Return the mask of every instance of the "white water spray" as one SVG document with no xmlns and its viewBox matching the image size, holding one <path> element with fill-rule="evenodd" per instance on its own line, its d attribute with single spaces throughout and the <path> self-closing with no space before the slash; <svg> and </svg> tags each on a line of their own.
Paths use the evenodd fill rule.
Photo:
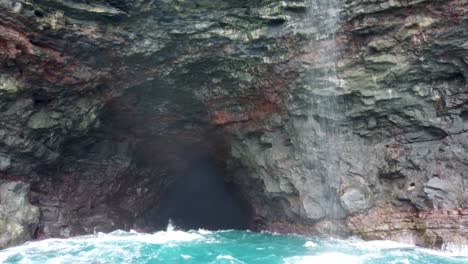
<svg viewBox="0 0 468 264">
<path fill-rule="evenodd" d="M 340 54 L 336 40 L 336 34 L 339 27 L 340 0 L 309 0 L 309 10 L 306 22 L 313 36 L 310 49 L 312 53 L 309 72 L 307 82 L 311 97 L 310 105 L 304 130 L 304 149 L 309 162 L 308 167 L 311 174 L 307 178 L 307 184 L 314 186 L 305 190 L 315 189 L 313 193 L 302 193 L 305 198 L 305 210 L 309 217 L 315 219 L 338 219 L 345 215 L 339 203 L 338 194 L 341 182 L 341 176 L 344 171 L 344 165 L 340 157 L 346 145 L 345 132 L 342 125 L 345 118 L 345 107 L 341 81 L 337 69 L 337 63 Z"/>
</svg>

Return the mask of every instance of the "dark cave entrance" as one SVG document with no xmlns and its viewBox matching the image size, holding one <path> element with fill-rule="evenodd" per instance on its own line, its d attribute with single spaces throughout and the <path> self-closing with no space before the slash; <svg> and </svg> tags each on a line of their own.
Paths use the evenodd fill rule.
<svg viewBox="0 0 468 264">
<path fill-rule="evenodd" d="M 183 89 L 179 86 L 175 87 L 163 80 L 155 80 L 126 91 L 124 95 L 113 100 L 106 109 L 101 129 L 105 135 L 127 142 L 129 150 L 127 154 L 131 165 L 122 177 L 118 192 L 110 199 L 111 207 L 116 209 L 118 216 L 125 214 L 130 216 L 124 227 L 147 231 L 165 230 L 170 218 L 176 227 L 187 230 L 201 228 L 210 230 L 233 229 L 248 229 L 250 217 L 250 205 L 242 199 L 241 193 L 234 183 L 226 181 L 230 170 L 226 164 L 229 159 L 230 142 L 222 128 L 213 123 L 204 103 L 194 99 L 193 89 Z"/>
<path fill-rule="evenodd" d="M 225 171 L 224 164 L 220 161 L 208 158 L 192 160 L 188 166 L 176 172 L 171 182 L 162 198 L 157 218 L 155 224 L 158 229 L 165 229 L 170 219 L 177 228 L 186 229 L 196 229 L 201 228 L 211 230 L 234 229 L 247 229 L 249 218 L 248 207 L 236 190 L 234 185 L 225 180 Z"/>
</svg>

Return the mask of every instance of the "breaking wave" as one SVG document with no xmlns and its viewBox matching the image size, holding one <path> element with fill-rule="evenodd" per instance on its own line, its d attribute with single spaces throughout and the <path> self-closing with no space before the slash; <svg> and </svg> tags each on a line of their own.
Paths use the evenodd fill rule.
<svg viewBox="0 0 468 264">
<path fill-rule="evenodd" d="M 312 263 L 324 263 L 328 264 L 339 263 L 357 264 L 374 263 L 404 264 L 409 263 L 448 263 L 468 263 L 468 256 L 462 256 L 463 252 L 444 253 L 388 241 L 374 241 L 323 239 L 313 238 L 295 235 L 282 235 L 267 233 L 257 233 L 246 231 L 212 231 L 202 230 L 182 231 L 171 228 L 167 230 L 150 234 L 133 232 L 117 231 L 107 234 L 101 233 L 67 239 L 50 239 L 33 242 L 0 251 L 0 263 L 91 263 L 95 264 L 110 263 L 209 263 L 217 264 L 232 263 L 282 263 L 289 264 Z"/>
</svg>

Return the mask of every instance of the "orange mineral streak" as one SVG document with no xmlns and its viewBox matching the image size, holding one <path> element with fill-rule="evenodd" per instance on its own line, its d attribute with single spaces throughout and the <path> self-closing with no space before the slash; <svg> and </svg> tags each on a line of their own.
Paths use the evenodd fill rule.
<svg viewBox="0 0 468 264">
<path fill-rule="evenodd" d="M 263 101 L 258 102 L 260 103 L 255 104 L 241 105 L 246 109 L 242 111 L 228 110 L 219 110 L 212 113 L 210 119 L 210 123 L 217 125 L 232 125 L 236 123 L 240 123 L 252 121 L 260 121 L 267 118 L 273 114 L 281 112 L 281 108 L 276 104 Z"/>
<path fill-rule="evenodd" d="M 55 49 L 53 43 L 45 42 L 33 44 L 27 36 L 35 34 L 34 33 L 15 29 L 13 25 L 10 26 L 0 25 L 0 54 L 12 59 L 27 56 L 28 66 L 23 65 L 25 74 L 29 78 L 34 81 L 43 80 L 53 84 L 64 85 L 75 85 L 90 82 L 95 78 L 94 71 L 73 56 L 69 56 L 60 51 Z"/>
<path fill-rule="evenodd" d="M 211 119 L 212 124 L 221 125 L 229 123 L 233 121 L 233 119 L 230 113 L 226 112 L 223 112 L 219 111 L 221 112 L 216 112 L 212 114 Z"/>
<path fill-rule="evenodd" d="M 252 123 L 258 123 L 275 114 L 280 114 L 284 112 L 284 102 L 287 93 L 284 81 L 278 78 L 273 78 L 260 81 L 258 84 L 260 88 L 258 94 L 251 94 L 227 99 L 223 98 L 215 98 L 208 102 L 209 109 L 213 109 L 210 118 L 210 123 L 217 125 L 242 126 Z"/>
</svg>

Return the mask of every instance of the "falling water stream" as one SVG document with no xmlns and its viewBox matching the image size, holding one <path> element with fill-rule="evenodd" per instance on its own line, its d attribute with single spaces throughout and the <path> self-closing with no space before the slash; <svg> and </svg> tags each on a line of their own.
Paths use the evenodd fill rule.
<svg viewBox="0 0 468 264">
<path fill-rule="evenodd" d="M 266 263 L 270 264 L 279 263 L 398 263 L 402 264 L 409 263 L 468 263 L 468 257 L 462 257 L 460 252 L 449 254 L 386 241 L 368 242 L 357 240 L 320 239 L 294 235 L 281 235 L 269 233 L 255 233 L 247 231 L 210 231 L 202 230 L 180 231 L 171 227 L 166 230 L 150 234 L 119 231 L 108 234 L 99 234 L 68 239 L 52 239 L 34 242 L 0 251 L 0 263 Z M 340 53 L 335 39 L 338 26 L 340 9 L 339 0 L 310 0 L 307 22 L 315 38 L 310 41 L 311 49 L 314 53 L 314 60 L 310 62 L 310 71 L 308 84 L 313 95 L 302 140 L 314 143 L 306 144 L 305 151 L 309 161 L 311 174 L 308 184 L 313 184 L 322 191 L 312 194 L 300 193 L 314 205 L 304 209 L 313 218 L 321 218 L 337 219 L 341 217 L 341 209 L 337 196 L 341 182 L 340 177 L 344 169 L 339 157 L 346 146 L 346 134 L 342 125 L 345 118 L 345 103 L 340 92 L 343 86 L 338 75 L 337 63 Z"/>
<path fill-rule="evenodd" d="M 337 195 L 341 182 L 340 177 L 344 170 L 340 155 L 346 146 L 345 133 L 342 124 L 345 119 L 345 103 L 341 91 L 343 84 L 339 77 L 337 63 L 340 53 L 336 40 L 337 31 L 339 27 L 340 17 L 340 0 L 309 0 L 309 6 L 306 26 L 312 36 L 310 47 L 313 59 L 308 62 L 309 66 L 308 76 L 306 76 L 307 85 L 311 95 L 311 100 L 309 110 L 307 114 L 307 121 L 302 129 L 306 158 L 310 163 L 310 174 L 307 178 L 312 186 L 319 187 L 321 192 L 303 194 L 313 206 L 305 207 L 309 217 L 315 219 L 338 219 L 344 216 L 344 212 L 338 201 Z"/>
<path fill-rule="evenodd" d="M 344 145 L 344 141 L 339 130 L 339 122 L 344 116 L 343 105 L 342 98 L 337 96 L 337 89 L 341 83 L 337 71 L 337 61 L 339 54 L 336 41 L 336 32 L 338 27 L 340 6 L 339 0 L 311 0 L 311 10 L 309 13 L 309 20 L 318 14 L 318 23 L 314 25 L 319 28 L 319 33 L 316 40 L 326 43 L 322 47 L 318 49 L 317 66 L 311 77 L 313 88 L 317 90 L 320 95 L 315 100 L 316 105 L 310 114 L 317 118 L 319 125 L 317 147 L 315 150 L 324 164 L 316 169 L 319 170 L 324 169 L 324 190 L 327 195 L 322 203 L 325 205 L 325 217 L 332 219 L 339 218 L 337 193 L 340 183 L 340 174 L 342 166 L 339 159 L 340 153 Z"/>
</svg>

